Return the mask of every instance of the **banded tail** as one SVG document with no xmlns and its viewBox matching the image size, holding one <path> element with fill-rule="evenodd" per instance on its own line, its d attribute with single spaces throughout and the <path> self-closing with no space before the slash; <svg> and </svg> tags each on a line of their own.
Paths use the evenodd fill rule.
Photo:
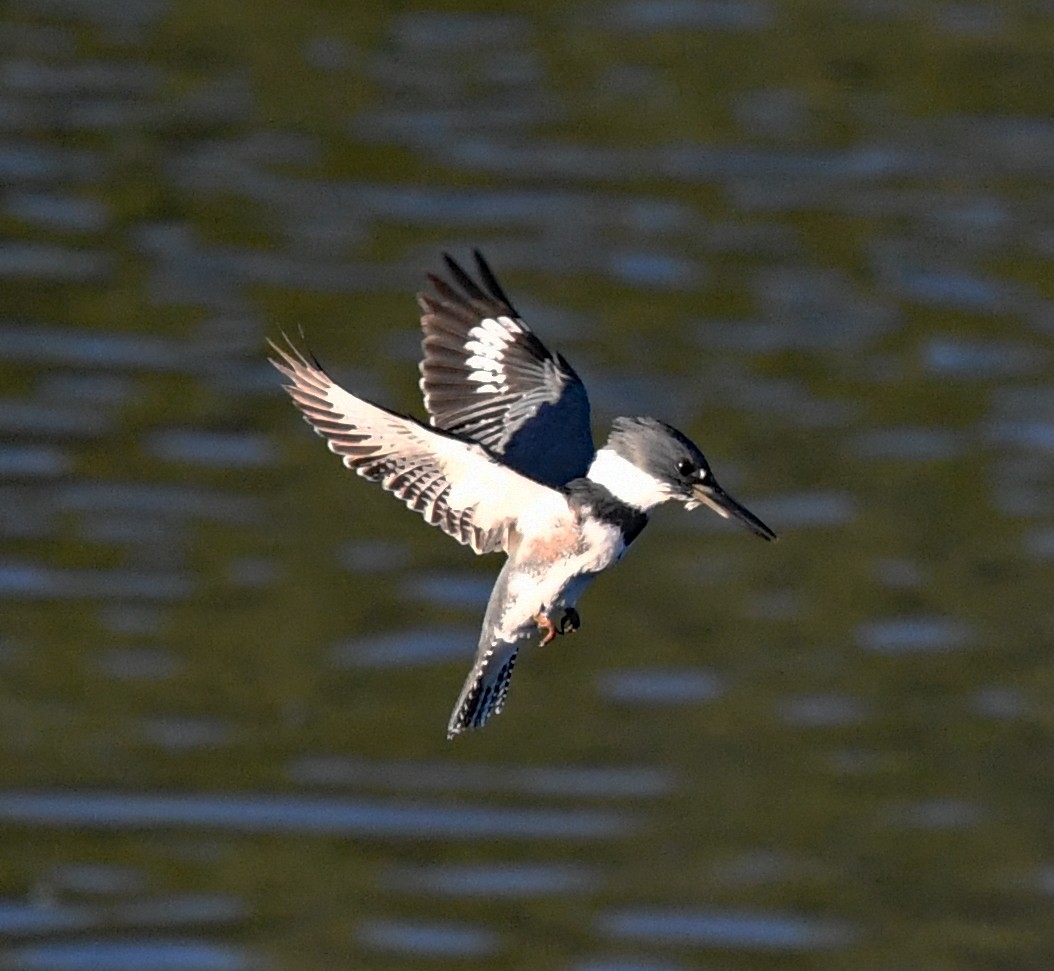
<svg viewBox="0 0 1054 971">
<path fill-rule="evenodd" d="M 492 715 L 500 714 L 505 701 L 518 651 L 518 644 L 499 642 L 481 655 L 467 677 L 448 724 L 447 737 L 451 739 L 467 730 L 482 727 Z"/>
</svg>

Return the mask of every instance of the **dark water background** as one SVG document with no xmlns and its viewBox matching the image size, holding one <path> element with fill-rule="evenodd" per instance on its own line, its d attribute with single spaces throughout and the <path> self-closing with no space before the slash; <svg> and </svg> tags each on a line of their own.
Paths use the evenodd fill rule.
<svg viewBox="0 0 1054 971">
<path fill-rule="evenodd" d="M 1054 192 L 1054 9 L 1049 2 L 674 0 L 499 5 L 70 0 L 9 0 L 0 22 L 0 971 L 491 968 L 599 971 L 1049 969 L 1054 961 Z M 772 547 L 705 514 L 664 509 L 623 565 L 587 592 L 581 634 L 524 658 L 505 713 L 484 732 L 447 744 L 443 727 L 470 660 L 495 558 L 477 559 L 341 468 L 296 418 L 263 357 L 264 336 L 302 327 L 335 375 L 352 389 L 419 414 L 415 291 L 444 248 L 462 255 L 482 245 L 527 318 L 588 380 L 601 436 L 613 414 L 657 413 L 700 440 L 725 485 L 783 534 Z"/>
</svg>

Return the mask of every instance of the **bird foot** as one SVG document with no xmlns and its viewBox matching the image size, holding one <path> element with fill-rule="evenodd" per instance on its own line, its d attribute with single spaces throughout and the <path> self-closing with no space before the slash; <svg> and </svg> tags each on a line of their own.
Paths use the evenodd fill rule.
<svg viewBox="0 0 1054 971">
<path fill-rule="evenodd" d="M 553 621 L 543 610 L 533 617 L 543 636 L 540 646 L 545 646 L 552 642 L 558 634 L 562 635 L 572 633 L 578 630 L 581 625 L 580 616 L 574 608 L 566 608 L 555 625 Z"/>
<path fill-rule="evenodd" d="M 554 640 L 558 632 L 552 621 L 544 611 L 540 611 L 533 618 L 539 630 L 545 633 L 539 646 L 546 646 Z"/>
<path fill-rule="evenodd" d="M 572 607 L 566 607 L 557 625 L 559 634 L 568 634 L 576 632 L 581 627 L 581 620 L 577 611 Z"/>
</svg>

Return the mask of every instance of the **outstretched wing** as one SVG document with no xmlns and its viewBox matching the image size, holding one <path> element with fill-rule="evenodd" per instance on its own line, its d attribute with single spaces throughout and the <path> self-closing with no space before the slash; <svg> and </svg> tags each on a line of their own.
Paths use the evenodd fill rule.
<svg viewBox="0 0 1054 971">
<path fill-rule="evenodd" d="M 564 496 L 505 467 L 478 444 L 463 441 L 353 396 L 332 381 L 316 360 L 310 360 L 289 341 L 288 350 L 270 343 L 278 358 L 270 361 L 288 380 L 285 388 L 315 431 L 327 440 L 330 450 L 341 456 L 345 465 L 367 479 L 378 482 L 432 524 L 478 553 L 508 549 L 517 516 L 529 506 L 555 516 L 567 511 Z"/>
<path fill-rule="evenodd" d="M 423 400 L 434 426 L 483 444 L 512 468 L 556 488 L 586 473 L 594 455 L 587 390 L 563 355 L 551 353 L 520 318 L 481 253 L 473 251 L 482 286 L 446 253 L 444 259 L 457 288 L 436 275 L 428 274 L 434 293 L 420 293 L 423 358 L 420 365 Z"/>
</svg>

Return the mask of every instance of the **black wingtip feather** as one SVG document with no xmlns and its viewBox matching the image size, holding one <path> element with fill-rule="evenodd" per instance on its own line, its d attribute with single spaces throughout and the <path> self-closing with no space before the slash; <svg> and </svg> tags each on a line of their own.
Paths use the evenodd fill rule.
<svg viewBox="0 0 1054 971">
<path fill-rule="evenodd" d="M 439 298 L 426 294 L 421 295 L 422 305 L 426 312 L 422 322 L 432 319 L 433 324 L 444 315 L 451 317 L 467 328 L 474 326 L 482 315 L 477 298 L 459 293 L 446 281 L 433 274 L 428 274 L 428 278 Z"/>
<path fill-rule="evenodd" d="M 442 256 L 449 270 L 457 282 L 469 297 L 476 300 L 487 301 L 487 295 L 460 265 L 449 254 L 444 252 Z"/>
<path fill-rule="evenodd" d="M 328 376 L 328 373 L 308 343 L 302 326 L 297 325 L 304 351 L 309 358 L 312 364 L 320 371 Z"/>
<path fill-rule="evenodd" d="M 474 249 L 473 254 L 480 275 L 491 296 L 505 305 L 513 316 L 517 316 L 511 301 L 503 289 L 490 266 L 479 249 Z"/>
</svg>

